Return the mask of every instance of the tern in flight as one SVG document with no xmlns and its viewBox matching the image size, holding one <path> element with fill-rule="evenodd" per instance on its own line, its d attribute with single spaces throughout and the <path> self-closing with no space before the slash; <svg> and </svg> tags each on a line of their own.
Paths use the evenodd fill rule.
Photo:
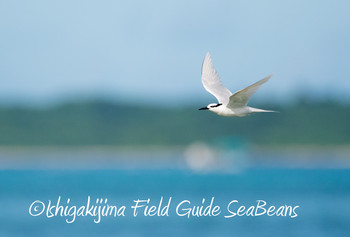
<svg viewBox="0 0 350 237">
<path fill-rule="evenodd" d="M 261 85 L 268 81 L 273 74 L 272 74 L 257 82 L 249 86 L 244 89 L 238 91 L 233 94 L 226 88 L 222 84 L 220 78 L 213 65 L 211 57 L 209 53 L 207 53 L 204 60 L 202 67 L 202 75 L 201 79 L 204 87 L 208 92 L 215 96 L 219 103 L 212 103 L 207 106 L 198 110 L 208 110 L 213 112 L 219 115 L 228 117 L 235 116 L 242 117 L 252 113 L 259 112 L 275 112 L 275 111 L 259 109 L 247 106 L 249 100 L 253 93 L 257 91 Z"/>
</svg>

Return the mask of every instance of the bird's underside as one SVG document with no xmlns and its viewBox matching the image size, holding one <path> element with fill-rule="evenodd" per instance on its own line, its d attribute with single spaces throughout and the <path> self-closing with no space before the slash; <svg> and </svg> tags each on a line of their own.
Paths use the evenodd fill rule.
<svg viewBox="0 0 350 237">
<path fill-rule="evenodd" d="M 274 112 L 276 111 L 266 110 L 260 109 L 247 106 L 243 107 L 232 108 L 228 108 L 223 106 L 223 107 L 217 110 L 209 110 L 211 111 L 218 114 L 219 115 L 227 117 L 243 117 L 253 113 L 260 112 Z"/>
</svg>

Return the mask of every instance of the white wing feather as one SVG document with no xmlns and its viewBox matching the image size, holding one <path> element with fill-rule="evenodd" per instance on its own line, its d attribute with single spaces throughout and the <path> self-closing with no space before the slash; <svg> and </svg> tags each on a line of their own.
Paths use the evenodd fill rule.
<svg viewBox="0 0 350 237">
<path fill-rule="evenodd" d="M 218 102 L 223 104 L 226 105 L 229 103 L 229 99 L 232 94 L 229 90 L 222 85 L 220 78 L 213 65 L 211 57 L 209 53 L 207 53 L 203 62 L 202 69 L 202 75 L 201 79 L 203 85 L 206 90 L 217 98 Z"/>
<path fill-rule="evenodd" d="M 269 80 L 273 75 L 272 73 L 271 75 L 270 75 L 255 83 L 249 86 L 244 89 L 240 90 L 236 92 L 232 95 L 230 96 L 228 105 L 226 106 L 229 108 L 236 108 L 246 106 L 251 96 L 258 90 L 260 86 Z"/>
</svg>

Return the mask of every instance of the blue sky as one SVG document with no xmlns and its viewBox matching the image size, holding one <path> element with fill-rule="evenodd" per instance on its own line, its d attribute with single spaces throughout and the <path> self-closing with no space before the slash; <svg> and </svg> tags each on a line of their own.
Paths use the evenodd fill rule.
<svg viewBox="0 0 350 237">
<path fill-rule="evenodd" d="M 317 98 L 332 97 L 350 100 L 350 1 L 151 1 L 43 1 L 0 1 L 0 102 L 44 102 L 70 98 L 101 96 L 128 101 L 186 103 L 190 100 L 199 101 L 215 102 L 214 98 L 203 89 L 200 80 L 200 72 L 202 61 L 207 51 L 211 53 L 215 66 L 225 85 L 232 91 L 240 89 L 272 73 L 276 74 L 256 95 L 256 100 L 288 100 L 296 95 L 308 93 Z"/>
</svg>

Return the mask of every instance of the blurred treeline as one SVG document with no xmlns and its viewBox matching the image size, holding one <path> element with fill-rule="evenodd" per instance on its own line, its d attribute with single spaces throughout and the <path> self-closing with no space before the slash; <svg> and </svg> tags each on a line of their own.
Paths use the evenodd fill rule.
<svg viewBox="0 0 350 237">
<path fill-rule="evenodd" d="M 185 145 L 195 141 L 210 141 L 216 138 L 231 136 L 239 137 L 251 143 L 261 145 L 277 145 L 312 144 L 317 145 L 334 144 L 350 144 L 350 106 L 331 101 L 321 102 L 312 102 L 301 101 L 285 106 L 259 105 L 259 108 L 274 109 L 281 113 L 260 113 L 241 118 L 234 117 L 228 118 L 218 116 L 208 111 L 197 111 L 204 104 L 183 108 L 163 108 L 141 105 L 125 105 L 101 101 L 92 102 L 68 103 L 48 108 L 8 107 L 0 108 L 0 146 L 56 146 L 112 145 L 118 146 L 157 145 L 162 146 Z"/>
</svg>

